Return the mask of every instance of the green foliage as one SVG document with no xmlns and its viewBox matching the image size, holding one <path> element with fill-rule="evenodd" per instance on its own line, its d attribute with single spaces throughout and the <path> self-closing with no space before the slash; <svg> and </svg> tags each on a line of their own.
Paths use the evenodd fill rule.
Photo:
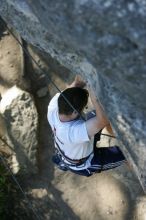
<svg viewBox="0 0 146 220">
<path fill-rule="evenodd" d="M 5 168 L 4 168 L 3 164 L 0 163 L 0 219 L 2 220 L 6 220 L 7 218 L 7 212 L 9 211 L 8 208 L 8 200 L 10 189 L 10 184 L 8 180 L 8 175 Z"/>
</svg>

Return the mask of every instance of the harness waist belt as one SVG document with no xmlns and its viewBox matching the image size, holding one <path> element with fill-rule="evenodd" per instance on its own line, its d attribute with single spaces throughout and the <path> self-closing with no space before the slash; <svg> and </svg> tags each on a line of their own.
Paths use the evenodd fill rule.
<svg viewBox="0 0 146 220">
<path fill-rule="evenodd" d="M 84 158 L 78 159 L 80 160 L 72 159 L 71 159 L 65 156 L 64 158 L 69 162 L 75 164 L 81 164 L 85 162 L 89 157 L 91 155 L 88 156 Z"/>
<path fill-rule="evenodd" d="M 55 140 L 55 143 L 59 152 L 60 152 L 61 156 L 65 157 L 63 158 L 65 159 L 69 162 L 77 165 L 78 164 L 79 165 L 83 163 L 88 159 L 91 154 L 84 158 L 78 159 L 72 159 L 66 156 L 62 150 L 60 148 L 57 142 Z"/>
</svg>

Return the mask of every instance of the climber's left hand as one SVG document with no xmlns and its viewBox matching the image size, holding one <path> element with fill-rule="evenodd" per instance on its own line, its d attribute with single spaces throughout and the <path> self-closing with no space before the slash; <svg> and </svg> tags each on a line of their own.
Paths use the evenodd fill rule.
<svg viewBox="0 0 146 220">
<path fill-rule="evenodd" d="M 86 86 L 86 82 L 82 79 L 80 75 L 76 75 L 75 80 L 68 86 L 67 87 L 67 88 L 76 87 L 84 88 Z"/>
</svg>

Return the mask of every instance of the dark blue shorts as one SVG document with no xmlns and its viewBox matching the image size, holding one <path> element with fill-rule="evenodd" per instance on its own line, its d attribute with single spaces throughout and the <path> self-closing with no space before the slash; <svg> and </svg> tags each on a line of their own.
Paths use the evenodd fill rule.
<svg viewBox="0 0 146 220">
<path fill-rule="evenodd" d="M 94 173 L 98 173 L 107 170 L 112 169 L 119 166 L 123 164 L 126 160 L 123 154 L 119 148 L 120 147 L 114 146 L 113 147 L 101 148 L 94 148 L 94 156 L 91 161 L 91 166 L 86 169 L 82 170 L 70 170 L 73 172 L 80 175 L 86 176 L 90 176 Z"/>
</svg>

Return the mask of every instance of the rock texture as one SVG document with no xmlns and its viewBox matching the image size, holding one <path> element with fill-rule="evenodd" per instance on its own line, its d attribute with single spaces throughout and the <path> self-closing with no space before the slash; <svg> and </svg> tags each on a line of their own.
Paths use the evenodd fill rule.
<svg viewBox="0 0 146 220">
<path fill-rule="evenodd" d="M 55 0 L 45 1 L 25 0 L 0 0 L 0 14 L 8 24 L 18 31 L 25 40 L 43 50 L 69 69 L 74 73 L 79 73 L 91 81 L 92 85 L 99 95 L 120 141 L 121 147 L 125 154 L 132 164 L 145 192 L 146 190 L 146 175 L 145 171 L 146 163 L 146 137 L 145 133 L 146 127 L 146 106 L 145 101 L 146 91 L 145 87 L 146 79 L 146 64 L 145 60 L 146 42 L 146 3 L 142 0 L 127 1 L 121 0 L 109 0 L 105 1 L 99 0 L 77 0 L 63 1 Z M 98 88 L 100 83 L 100 91 Z"/>
<path fill-rule="evenodd" d="M 18 173 L 18 171 L 29 173 L 35 173 L 37 170 L 37 161 L 36 156 L 38 144 L 37 139 L 37 133 L 38 117 L 36 109 L 32 98 L 30 94 L 20 89 L 15 86 L 6 91 L 7 92 L 2 95 L 2 99 L 0 103 L 0 112 L 3 116 L 3 122 L 5 125 L 5 134 L 3 134 L 3 138 L 4 138 L 11 148 L 12 152 L 12 160 L 11 165 L 14 173 Z"/>
</svg>

